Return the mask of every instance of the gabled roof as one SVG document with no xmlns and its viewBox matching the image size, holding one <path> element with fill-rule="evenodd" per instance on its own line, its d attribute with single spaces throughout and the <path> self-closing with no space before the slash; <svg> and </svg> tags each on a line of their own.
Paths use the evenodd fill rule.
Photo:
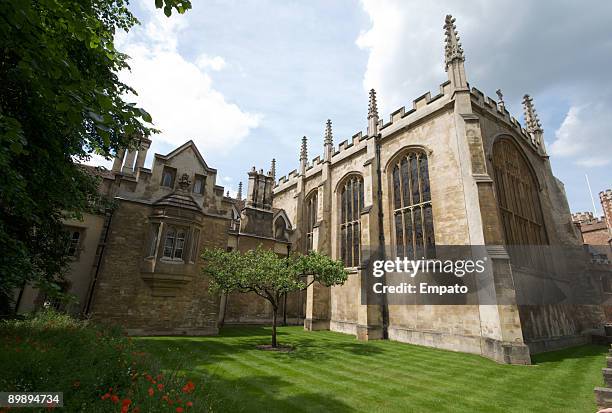
<svg viewBox="0 0 612 413">
<path fill-rule="evenodd" d="M 155 153 L 155 157 L 161 159 L 165 160 L 169 160 L 190 147 L 191 147 L 201 164 L 207 172 L 216 174 L 217 170 L 208 166 L 205 161 L 194 142 L 190 140 L 185 143 L 166 155 L 156 154 Z"/>
<path fill-rule="evenodd" d="M 284 209 L 278 209 L 274 208 L 274 213 L 273 222 L 280 218 L 284 219 L 287 225 L 287 230 L 292 230 L 292 225 L 290 220 Z"/>
<path fill-rule="evenodd" d="M 203 212 L 199 206 L 192 197 L 191 195 L 186 194 L 178 192 L 174 192 L 155 201 L 153 205 L 158 206 L 168 206 L 192 210 L 198 212 Z"/>
</svg>

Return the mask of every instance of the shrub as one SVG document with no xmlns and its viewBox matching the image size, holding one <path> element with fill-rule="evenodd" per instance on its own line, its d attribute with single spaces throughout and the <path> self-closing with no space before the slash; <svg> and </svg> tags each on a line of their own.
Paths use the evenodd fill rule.
<svg viewBox="0 0 612 413">
<path fill-rule="evenodd" d="M 28 392 L 64 392 L 64 411 L 75 412 L 169 412 L 208 411 L 206 399 L 200 396 L 195 383 L 181 376 L 179 370 L 161 371 L 157 362 L 146 353 L 138 351 L 131 339 L 123 334 L 120 329 L 75 319 L 69 316 L 49 311 L 44 311 L 20 320 L 3 321 L 0 325 L 0 363 L 2 370 L 0 377 L 0 387 L 3 391 Z"/>
</svg>

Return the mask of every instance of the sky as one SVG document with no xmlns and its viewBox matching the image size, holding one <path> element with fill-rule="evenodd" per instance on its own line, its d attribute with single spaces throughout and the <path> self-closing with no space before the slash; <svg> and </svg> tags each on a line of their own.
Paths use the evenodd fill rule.
<svg viewBox="0 0 612 413">
<path fill-rule="evenodd" d="M 277 178 L 297 168 L 301 136 L 309 137 L 309 159 L 322 154 L 325 120 L 332 119 L 335 145 L 367 127 L 368 89 L 376 88 L 381 118 L 387 120 L 391 112 L 402 106 L 411 107 L 413 99 L 431 90 L 433 96 L 447 77 L 444 68 L 444 16 L 454 15 L 466 58 L 467 81 L 491 97 L 500 88 L 509 111 L 524 124 L 521 100 L 525 92 L 531 95 L 541 121 L 553 172 L 564 183 L 572 212 L 594 210 L 584 177 L 587 173 L 596 201 L 597 214 L 601 214 L 597 192 L 612 187 L 612 128 L 608 127 L 612 113 L 612 26 L 612 2 L 600 0 L 573 1 L 479 0 L 425 2 L 421 0 L 340 0 L 291 1 L 253 0 L 192 0 L 193 8 L 183 15 L 174 14 L 170 19 L 154 7 L 154 0 L 133 0 L 130 7 L 142 24 L 116 37 L 117 48 L 130 56 L 131 72 L 121 72 L 120 77 L 138 91 L 138 96 L 126 97 L 148 110 L 161 134 L 154 135 L 146 166 L 151 165 L 153 153 L 167 153 L 190 139 L 196 143 L 208 165 L 218 170 L 217 182 L 234 194 L 240 181 L 245 182 L 252 166 L 269 171 L 271 158 L 277 159 Z"/>
</svg>

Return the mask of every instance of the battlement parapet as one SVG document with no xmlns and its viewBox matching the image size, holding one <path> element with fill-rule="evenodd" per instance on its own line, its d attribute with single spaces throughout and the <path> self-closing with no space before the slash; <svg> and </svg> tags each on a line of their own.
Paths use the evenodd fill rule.
<svg viewBox="0 0 612 413">
<path fill-rule="evenodd" d="M 399 108 L 390 114 L 390 120 L 387 122 L 379 121 L 379 128 L 381 131 L 399 122 L 412 114 L 422 112 L 429 109 L 431 104 L 446 96 L 450 98 L 451 92 L 451 85 L 449 80 L 440 85 L 439 92 L 438 94 L 432 97 L 430 92 L 427 92 L 413 100 L 412 108 L 407 111 L 404 106 Z"/>
<path fill-rule="evenodd" d="M 501 121 L 507 124 L 512 129 L 535 151 L 539 153 L 540 151 L 539 144 L 532 135 L 523 127 L 519 121 L 508 112 L 504 105 L 499 104 L 495 99 L 487 96 L 481 91 L 475 87 L 472 87 L 470 92 L 472 99 L 472 103 Z"/>
<path fill-rule="evenodd" d="M 582 212 L 572 213 L 571 215 L 573 223 L 574 222 L 584 222 L 589 221 L 594 219 L 593 213 L 588 211 L 586 212 Z"/>
<path fill-rule="evenodd" d="M 606 222 L 604 217 L 595 217 L 592 212 L 580 212 L 576 213 L 571 213 L 572 221 L 579 226 L 582 232 L 586 232 L 595 230 L 606 227 Z"/>
<path fill-rule="evenodd" d="M 607 190 L 599 192 L 599 196 L 601 201 L 611 201 L 612 203 L 612 189 L 607 189 Z"/>
<path fill-rule="evenodd" d="M 280 192 L 296 184 L 298 180 L 299 175 L 298 171 L 295 169 L 285 176 L 281 176 L 277 181 L 276 184 L 273 188 L 274 193 Z M 307 164 L 307 168 L 309 167 Z"/>
</svg>

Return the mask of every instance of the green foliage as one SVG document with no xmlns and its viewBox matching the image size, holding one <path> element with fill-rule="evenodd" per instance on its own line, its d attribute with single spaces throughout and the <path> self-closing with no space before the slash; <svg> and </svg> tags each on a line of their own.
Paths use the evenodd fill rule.
<svg viewBox="0 0 612 413">
<path fill-rule="evenodd" d="M 327 256 L 314 251 L 306 255 L 294 254 L 288 257 L 282 257 L 270 250 L 264 249 L 260 246 L 256 249 L 242 253 L 235 251 L 228 252 L 222 249 L 208 249 L 204 251 L 202 256 L 205 261 L 203 273 L 211 279 L 209 288 L 213 291 L 228 293 L 236 292 L 245 293 L 252 292 L 262 297 L 271 303 L 273 310 L 272 346 L 276 348 L 276 330 L 277 314 L 281 300 L 285 294 L 306 289 L 311 283 L 318 282 L 327 286 L 342 284 L 347 280 L 348 274 L 345 270 L 342 262 L 334 260 Z"/>
<path fill-rule="evenodd" d="M 14 288 L 30 281 L 45 279 L 52 282 L 66 265 L 65 235 L 62 229 L 62 220 L 67 217 L 77 217 L 89 208 L 92 195 L 96 193 L 97 181 L 78 167 L 78 162 L 84 161 L 93 153 L 110 158 L 118 149 L 130 146 L 133 136 L 147 136 L 154 131 L 146 125 L 152 118 L 144 109 L 124 100 L 127 93 L 135 91 L 119 80 L 117 72 L 128 67 L 126 56 L 115 49 L 114 41 L 117 30 L 127 31 L 139 22 L 128 9 L 129 0 L 4 0 L 0 4 L 0 154 L 0 283 L 0 314 L 7 311 L 6 306 Z M 188 0 L 159 0 L 155 2 L 168 15 L 174 10 L 182 13 L 192 6 Z"/>
<path fill-rule="evenodd" d="M 163 8 L 164 13 L 169 17 L 172 13 L 173 8 L 181 14 L 183 14 L 186 10 L 191 9 L 192 5 L 190 0 L 155 0 L 156 8 Z"/>
<path fill-rule="evenodd" d="M 0 387 L 5 391 L 60 391 L 64 393 L 64 410 L 72 412 L 118 412 L 129 399 L 129 412 L 142 412 L 173 411 L 181 405 L 186 412 L 191 402 L 194 411 L 208 411 L 206 398 L 195 384 L 179 373 L 175 365 L 167 366 L 167 370 L 162 371 L 158 363 L 145 352 L 139 352 L 135 344 L 118 329 L 99 325 L 86 321 L 81 321 L 50 311 L 44 311 L 21 321 L 13 320 L 0 323 L 0 363 L 2 370 L 0 377 Z"/>
<path fill-rule="evenodd" d="M 206 249 L 202 255 L 206 263 L 203 269 L 204 274 L 210 277 L 211 281 L 210 287 L 212 291 L 221 291 L 226 293 L 237 292 L 245 293 L 252 292 L 270 301 L 274 308 L 278 307 L 280 298 L 283 294 L 303 290 L 315 281 L 327 286 L 342 284 L 346 281 L 348 275 L 340 261 L 333 260 L 329 257 L 314 251 L 306 255 L 294 254 L 288 257 L 282 256 L 261 247 L 242 253 L 235 251 L 228 252 L 222 249 Z"/>
</svg>

